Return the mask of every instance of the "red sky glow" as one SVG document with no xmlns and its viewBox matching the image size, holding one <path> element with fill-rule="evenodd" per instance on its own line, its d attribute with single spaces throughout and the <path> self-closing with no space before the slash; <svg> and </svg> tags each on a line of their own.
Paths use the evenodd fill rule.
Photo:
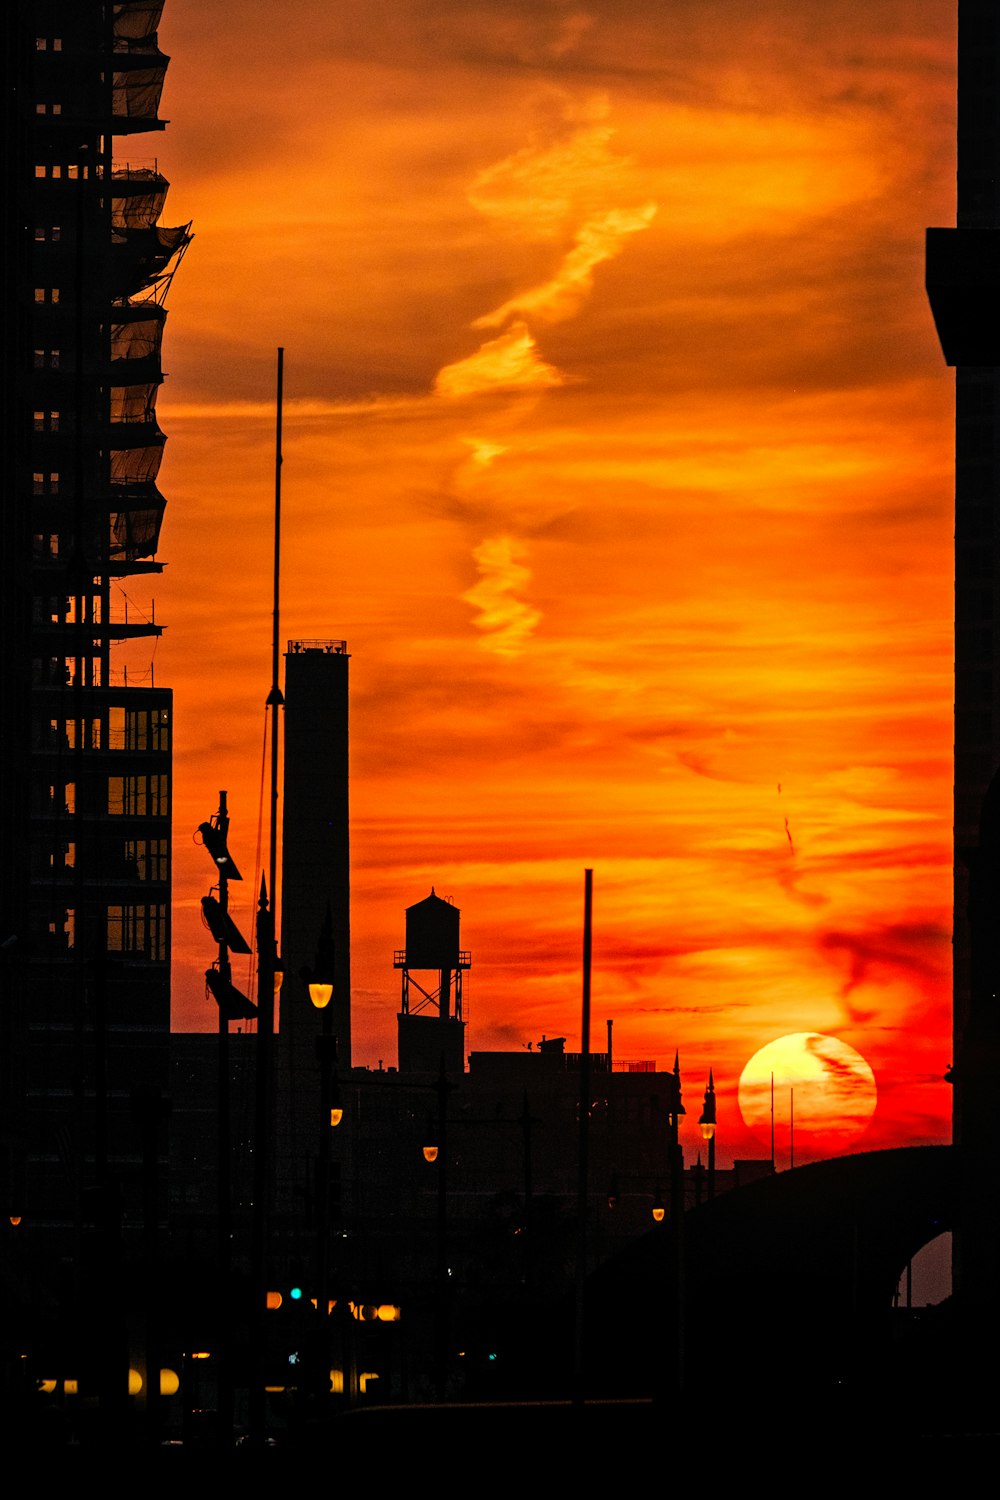
<svg viewBox="0 0 1000 1500">
<path fill-rule="evenodd" d="M 169 627 L 156 653 L 156 682 L 175 688 L 174 1027 L 215 1026 L 200 978 L 211 952 L 197 906 L 211 873 L 190 835 L 228 788 L 236 859 L 253 870 L 269 657 L 274 349 L 286 347 L 282 637 L 345 637 L 351 660 L 355 1062 L 393 1064 L 403 910 L 434 887 L 461 907 L 470 1051 L 579 1034 L 583 868 L 595 869 L 594 1046 L 614 1017 L 616 1052 L 669 1066 L 680 1047 L 690 1147 L 710 1065 L 719 1091 L 719 1159 L 761 1152 L 741 1123 L 735 1094 L 746 1060 L 775 1037 L 804 1031 L 839 1037 L 869 1062 L 879 1102 L 860 1149 L 948 1138 L 950 1022 L 952 392 L 923 293 L 923 227 L 954 222 L 953 9 L 927 0 L 681 0 L 660 4 L 398 0 L 390 7 L 168 0 L 160 40 L 172 59 L 163 101 L 167 134 L 126 143 L 130 159 L 156 154 L 172 185 L 164 222 L 193 220 L 196 237 L 171 290 L 160 419 L 169 439 L 160 482 L 168 500 L 155 609 Z M 250 881 L 236 914 L 249 926 Z"/>
</svg>

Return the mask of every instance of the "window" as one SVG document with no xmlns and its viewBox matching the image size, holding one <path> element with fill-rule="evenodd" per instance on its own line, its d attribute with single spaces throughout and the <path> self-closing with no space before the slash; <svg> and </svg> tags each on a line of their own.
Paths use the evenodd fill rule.
<svg viewBox="0 0 1000 1500">
<path fill-rule="evenodd" d="M 169 749 L 169 713 L 166 708 L 127 710 L 112 708 L 110 722 L 113 748 L 143 751 L 162 751 Z"/>
<path fill-rule="evenodd" d="M 50 410 L 35 410 L 33 416 L 33 424 L 35 432 L 57 432 L 59 428 L 59 412 Z"/>
<path fill-rule="evenodd" d="M 60 300 L 60 288 L 35 287 L 34 290 L 34 302 L 37 304 L 58 304 Z"/>
<path fill-rule="evenodd" d="M 78 721 L 74 719 L 67 719 L 65 723 L 66 744 L 71 749 L 76 748 L 77 740 L 77 726 L 79 721 L 81 732 L 81 744 L 83 748 L 93 750 L 100 749 L 100 719 L 85 719 Z"/>
<path fill-rule="evenodd" d="M 165 881 L 168 877 L 168 845 L 166 839 L 143 839 L 125 841 L 125 860 L 134 869 L 136 878 L 142 881 Z"/>
<path fill-rule="evenodd" d="M 124 777 L 114 776 L 108 778 L 108 811 L 110 815 L 138 817 L 159 817 L 168 815 L 168 779 L 166 775 L 140 775 Z"/>
<path fill-rule="evenodd" d="M 60 367 L 61 350 L 57 349 L 34 349 L 34 367 L 55 369 Z"/>
<path fill-rule="evenodd" d="M 49 227 L 41 226 L 36 226 L 34 234 L 34 238 L 37 243 L 43 243 L 47 242 L 54 243 L 59 242 L 61 238 L 61 226 L 53 226 Z"/>
<path fill-rule="evenodd" d="M 59 494 L 60 472 L 52 472 L 34 471 L 33 476 L 33 494 Z"/>
<path fill-rule="evenodd" d="M 156 961 L 164 961 L 166 957 L 166 906 L 162 904 L 140 905 L 112 905 L 107 908 L 107 948 L 109 952 L 137 953 Z"/>
</svg>

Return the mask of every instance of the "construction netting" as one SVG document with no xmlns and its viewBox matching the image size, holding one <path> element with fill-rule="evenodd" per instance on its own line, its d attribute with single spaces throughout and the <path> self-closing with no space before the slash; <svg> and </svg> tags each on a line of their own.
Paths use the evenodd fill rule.
<svg viewBox="0 0 1000 1500">
<path fill-rule="evenodd" d="M 156 120 L 166 69 L 170 60 L 163 54 L 153 50 L 148 53 L 144 50 L 141 54 L 115 54 L 115 69 L 113 73 L 112 113 L 115 121 L 145 121 Z"/>
<path fill-rule="evenodd" d="M 127 47 L 130 42 L 147 40 L 156 35 L 165 0 L 123 0 L 113 5 L 113 31 L 116 47 Z"/>
<path fill-rule="evenodd" d="M 165 205 L 169 183 L 156 169 L 124 167 L 114 169 L 112 176 L 112 227 L 115 232 L 154 226 Z"/>
<path fill-rule="evenodd" d="M 155 401 L 159 384 L 152 382 L 132 385 L 112 385 L 110 396 L 111 423 L 155 423 Z M 112 441 L 116 441 L 113 434 Z"/>
<path fill-rule="evenodd" d="M 117 446 L 110 451 L 110 474 L 112 485 L 134 486 L 150 483 L 156 479 L 162 458 L 165 436 L 160 432 L 151 442 L 144 428 L 138 431 L 145 433 L 145 441 L 135 447 Z M 126 433 L 120 429 L 114 433 L 115 443 L 121 443 Z"/>
<path fill-rule="evenodd" d="M 145 302 L 137 304 L 127 304 L 113 308 L 111 328 L 111 361 L 132 361 L 159 358 L 166 313 L 166 309 L 154 303 Z"/>
<path fill-rule="evenodd" d="M 114 292 L 117 297 L 130 297 L 151 284 L 166 271 L 174 256 L 186 246 L 191 237 L 190 224 L 176 227 L 159 226 L 113 234 L 111 263 Z"/>
<path fill-rule="evenodd" d="M 120 506 L 112 512 L 110 519 L 110 554 L 114 561 L 130 561 L 154 555 L 157 549 L 165 502 L 164 498 L 155 485 L 150 484 L 141 494 L 129 495 L 123 494 Z"/>
</svg>

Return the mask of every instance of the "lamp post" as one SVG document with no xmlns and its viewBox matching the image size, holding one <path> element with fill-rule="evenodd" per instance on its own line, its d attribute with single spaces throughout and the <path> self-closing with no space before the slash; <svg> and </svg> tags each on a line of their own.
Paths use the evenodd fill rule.
<svg viewBox="0 0 1000 1500">
<path fill-rule="evenodd" d="M 232 1019 L 248 1019 L 256 1014 L 256 1007 L 232 985 L 231 951 L 249 954 L 251 949 L 229 916 L 229 881 L 242 881 L 241 874 L 228 849 L 229 820 L 226 790 L 219 790 L 219 809 L 212 819 L 199 825 L 201 840 L 216 865 L 218 876 L 218 901 L 210 895 L 201 901 L 204 918 L 219 946 L 216 962 L 206 972 L 206 987 L 218 1004 L 217 1093 L 217 1248 L 220 1304 L 222 1311 L 218 1371 L 218 1418 L 220 1446 L 227 1447 L 231 1445 L 234 1413 L 234 1386 L 232 1362 L 232 1311 L 230 1303 L 232 1280 L 232 1219 L 229 1024 Z"/>
<path fill-rule="evenodd" d="M 672 1283 L 674 1322 L 674 1395 L 679 1396 L 683 1393 L 685 1361 L 684 1334 L 684 1220 L 685 1214 L 683 1149 L 679 1140 L 680 1117 L 685 1114 L 682 1098 L 679 1052 L 675 1051 L 672 1086 L 668 1114 L 670 1172 L 670 1242 L 672 1254 Z"/>
<path fill-rule="evenodd" d="M 313 1006 L 321 1015 L 321 1033 L 316 1039 L 320 1068 L 320 1088 L 319 1147 L 316 1191 L 318 1199 L 317 1230 L 317 1311 L 319 1319 L 319 1341 L 320 1388 L 324 1397 L 329 1393 L 329 1313 L 330 1165 L 331 1146 L 330 1133 L 341 1121 L 343 1112 L 336 1083 L 337 1039 L 332 1032 L 332 1011 L 330 1005 L 334 990 L 335 956 L 330 906 L 328 902 L 320 934 L 313 969 L 301 971 Z"/>
<path fill-rule="evenodd" d="M 704 1095 L 703 1110 L 699 1120 L 702 1137 L 708 1144 L 708 1200 L 713 1201 L 715 1189 L 715 1147 L 716 1125 L 716 1101 L 713 1070 L 710 1069 L 709 1082 Z"/>
<path fill-rule="evenodd" d="M 453 1086 L 447 1079 L 444 1054 L 442 1053 L 438 1080 L 430 1086 L 437 1092 L 437 1119 L 429 1112 L 421 1147 L 424 1160 L 437 1167 L 437 1256 L 434 1363 L 436 1400 L 443 1403 L 446 1398 L 450 1335 L 450 1293 L 447 1257 L 447 1095 Z"/>
</svg>

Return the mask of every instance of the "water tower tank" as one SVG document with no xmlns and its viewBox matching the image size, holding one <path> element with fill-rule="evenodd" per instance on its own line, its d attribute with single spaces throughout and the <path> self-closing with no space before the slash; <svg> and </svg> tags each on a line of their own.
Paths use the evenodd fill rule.
<svg viewBox="0 0 1000 1500">
<path fill-rule="evenodd" d="M 459 908 L 436 896 L 432 888 L 430 896 L 406 909 L 406 965 L 408 969 L 452 971 L 459 967 L 460 942 L 459 934 L 460 914 Z"/>
</svg>

